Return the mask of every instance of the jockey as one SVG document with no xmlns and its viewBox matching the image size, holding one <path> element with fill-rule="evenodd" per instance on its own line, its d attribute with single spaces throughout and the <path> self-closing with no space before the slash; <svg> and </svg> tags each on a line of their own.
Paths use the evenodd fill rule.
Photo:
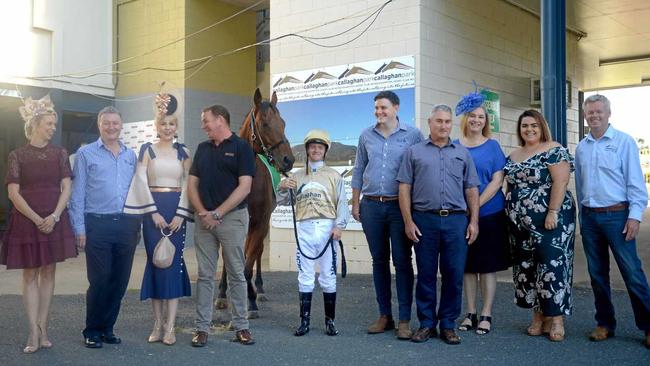
<svg viewBox="0 0 650 366">
<path fill-rule="evenodd" d="M 321 270 L 318 279 L 323 293 L 325 313 L 325 333 L 331 337 L 339 334 L 334 323 L 336 299 L 336 242 L 341 239 L 342 230 L 346 227 L 349 216 L 348 202 L 344 186 L 344 180 L 337 171 L 325 165 L 325 156 L 331 144 L 328 132 L 315 129 L 308 132 L 304 140 L 307 157 L 306 167 L 298 170 L 292 177 L 282 180 L 279 186 L 278 205 L 291 205 L 289 191 L 294 190 L 296 202 L 296 216 L 299 245 L 296 256 L 298 271 L 300 310 L 301 323 L 294 333 L 297 337 L 309 333 L 311 303 L 315 280 L 315 266 L 317 262 Z"/>
</svg>

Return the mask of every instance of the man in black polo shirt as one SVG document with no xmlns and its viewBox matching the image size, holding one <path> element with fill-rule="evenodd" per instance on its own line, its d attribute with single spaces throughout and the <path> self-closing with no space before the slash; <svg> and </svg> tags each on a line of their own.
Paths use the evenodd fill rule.
<svg viewBox="0 0 650 366">
<path fill-rule="evenodd" d="M 192 346 L 201 347 L 206 345 L 210 323 L 212 319 L 214 286 L 217 260 L 221 248 L 227 273 L 228 297 L 231 301 L 232 323 L 236 331 L 236 341 L 248 345 L 254 343 L 246 316 L 247 312 L 247 291 L 244 273 L 244 244 L 249 221 L 246 198 L 250 191 L 255 168 L 254 155 L 252 148 L 230 130 L 230 116 L 226 108 L 218 104 L 203 109 L 201 117 L 201 125 L 210 140 L 200 143 L 196 151 L 188 179 L 188 195 L 197 215 L 194 238 L 198 265 L 196 330 L 192 339 Z"/>
</svg>

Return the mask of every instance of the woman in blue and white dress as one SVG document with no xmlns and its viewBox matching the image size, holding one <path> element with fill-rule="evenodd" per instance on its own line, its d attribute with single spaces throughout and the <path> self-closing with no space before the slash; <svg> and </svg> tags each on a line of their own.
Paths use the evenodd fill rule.
<svg viewBox="0 0 650 366">
<path fill-rule="evenodd" d="M 141 301 L 151 297 L 155 321 L 152 333 L 147 340 L 151 343 L 161 341 L 169 346 L 176 342 L 174 328 L 179 298 L 191 295 L 190 283 L 183 257 L 186 233 L 186 220 L 192 220 L 186 190 L 186 180 L 191 163 L 188 149 L 182 144 L 174 142 L 178 125 L 178 118 L 166 109 L 173 97 L 168 95 L 159 95 L 156 101 L 158 109 L 155 124 L 160 140 L 154 144 L 146 143 L 141 146 L 139 154 L 139 162 L 129 192 L 124 213 L 145 215 L 143 221 L 143 235 L 147 256 L 147 260 L 141 290 Z M 164 269 L 156 268 L 152 262 L 154 249 L 164 232 L 177 249 L 171 266 Z"/>
</svg>

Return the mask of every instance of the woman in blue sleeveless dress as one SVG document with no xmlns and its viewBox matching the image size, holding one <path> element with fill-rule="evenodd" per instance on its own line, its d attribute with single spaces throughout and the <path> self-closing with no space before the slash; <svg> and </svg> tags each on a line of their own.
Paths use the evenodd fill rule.
<svg viewBox="0 0 650 366">
<path fill-rule="evenodd" d="M 482 94 L 474 92 L 462 97 L 456 108 L 456 115 L 461 114 L 461 138 L 457 141 L 468 149 L 474 161 L 480 181 L 479 192 L 480 192 L 479 237 L 468 249 L 463 286 L 466 302 L 467 315 L 457 329 L 464 331 L 475 329 L 477 334 L 483 335 L 491 332 L 492 318 L 492 310 L 496 289 L 496 272 L 509 268 L 510 252 L 508 242 L 505 209 L 505 197 L 502 191 L 504 175 L 505 156 L 498 142 L 490 138 L 491 130 L 488 113 L 484 105 L 485 98 Z M 477 293 L 480 288 L 483 302 L 479 317 L 477 317 Z"/>
<path fill-rule="evenodd" d="M 141 289 L 141 301 L 151 298 L 155 320 L 153 330 L 148 339 L 150 343 L 161 341 L 170 346 L 176 342 L 174 327 L 179 298 L 191 295 L 190 283 L 183 257 L 186 233 L 186 221 L 191 219 L 185 183 L 191 163 L 188 150 L 184 145 L 174 142 L 178 125 L 178 119 L 166 109 L 172 95 L 159 95 L 157 99 L 158 112 L 155 123 L 159 138 L 159 142 L 143 144 L 140 149 L 138 166 L 130 188 L 124 212 L 131 214 L 143 214 L 143 235 L 147 256 L 147 261 Z M 152 260 L 155 246 L 165 233 L 177 249 L 171 267 L 161 269 L 154 266 Z"/>
</svg>

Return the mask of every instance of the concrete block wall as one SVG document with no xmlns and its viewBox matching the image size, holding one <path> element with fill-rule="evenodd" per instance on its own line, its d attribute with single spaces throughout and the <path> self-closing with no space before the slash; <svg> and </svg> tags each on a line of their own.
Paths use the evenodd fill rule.
<svg viewBox="0 0 650 366">
<path fill-rule="evenodd" d="M 185 36 L 185 20 L 186 9 L 185 0 L 169 0 L 167 1 L 147 1 L 125 2 L 116 5 L 118 39 L 117 44 L 117 58 L 122 60 L 134 56 L 138 56 L 119 64 L 117 69 L 122 72 L 127 72 L 146 67 L 154 67 L 166 69 L 179 69 L 184 67 L 186 41 L 181 41 L 170 46 L 151 52 L 155 48 L 160 47 Z M 153 71 L 149 70 L 118 77 L 118 82 L 116 88 L 116 95 L 123 98 L 127 97 L 132 98 L 142 94 L 153 94 L 158 91 L 158 84 L 162 81 L 166 81 L 168 89 L 180 89 L 185 87 L 185 72 L 161 71 Z M 152 112 L 150 103 L 147 111 Z"/>
<path fill-rule="evenodd" d="M 314 45 L 296 37 L 285 38 L 271 44 L 271 74 L 358 62 L 419 53 L 419 16 L 420 0 L 398 0 L 385 7 L 380 16 L 367 32 L 358 39 L 351 41 L 368 22 L 348 34 L 329 39 L 315 41 L 329 46 L 338 45 L 338 47 L 330 48 Z M 298 33 L 305 36 L 320 37 L 338 33 L 355 25 L 383 4 L 385 0 L 338 0 L 326 1 L 304 0 L 270 0 L 271 20 L 271 38 L 291 33 Z M 370 114 L 373 106 L 368 106 Z"/>
<path fill-rule="evenodd" d="M 541 48 L 540 23 L 537 17 L 502 0 L 479 0 L 451 1 L 437 0 L 422 2 L 422 45 L 420 57 L 420 103 L 423 111 L 419 116 L 423 120 L 427 118 L 432 106 L 437 103 L 446 103 L 453 107 L 461 96 L 474 89 L 473 80 L 481 87 L 485 87 L 500 94 L 501 113 L 500 132 L 494 135 L 507 153 L 517 146 L 516 121 L 521 112 L 530 108 L 530 78 L 539 78 L 541 71 Z M 576 73 L 577 37 L 567 32 L 567 75 L 573 86 L 573 101 L 567 116 L 569 148 L 573 151 L 578 141 L 578 121 L 577 91 L 581 81 Z M 453 135 L 457 137 L 460 133 L 457 120 Z"/>
<path fill-rule="evenodd" d="M 507 154 L 517 146 L 516 121 L 522 111 L 531 108 L 529 92 L 530 78 L 539 78 L 541 71 L 540 21 L 538 17 L 502 0 L 396 0 L 389 4 L 366 33 L 353 42 L 333 48 L 318 47 L 296 38 L 286 38 L 271 45 L 271 74 L 413 54 L 416 58 L 416 124 L 426 136 L 429 130 L 426 121 L 434 104 L 444 103 L 454 107 L 461 96 L 474 90 L 473 81 L 500 94 L 500 132 L 494 135 Z M 312 36 L 321 36 L 337 33 L 359 22 L 363 18 L 354 16 L 374 10 L 383 4 L 383 0 L 354 1 L 336 0 L 325 2 L 306 0 L 271 0 L 271 38 L 300 31 L 342 18 L 347 18 L 330 26 L 320 27 L 301 34 Z M 578 141 L 578 119 L 577 91 L 581 84 L 576 65 L 578 42 L 575 35 L 567 33 L 567 74 L 573 85 L 573 97 L 571 109 L 567 111 L 569 149 L 573 151 Z M 270 269 L 280 270 L 295 269 L 295 244 L 291 230 L 271 228 Z M 345 231 L 343 237 L 347 248 L 349 272 L 371 272 L 371 261 L 364 235 L 362 231 Z M 360 32 L 355 30 L 351 35 L 328 40 L 328 44 L 342 43 Z M 457 118 L 452 136 L 456 138 L 460 134 Z M 368 104 L 368 114 L 372 113 L 372 105 Z"/>
</svg>

